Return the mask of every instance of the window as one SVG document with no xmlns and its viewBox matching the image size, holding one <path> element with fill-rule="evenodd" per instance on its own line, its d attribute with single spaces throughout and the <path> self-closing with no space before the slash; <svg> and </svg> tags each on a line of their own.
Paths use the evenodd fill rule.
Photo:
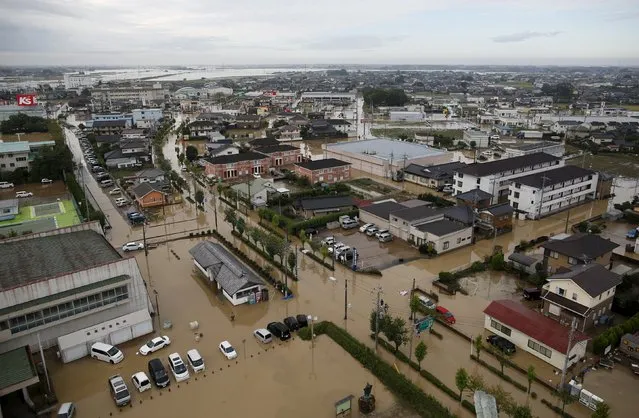
<svg viewBox="0 0 639 418">
<path fill-rule="evenodd" d="M 18 157 L 17 156 L 16 161 L 25 161 L 28 159 L 25 157 Z"/>
<path fill-rule="evenodd" d="M 520 192 L 515 192 L 514 194 L 514 198 L 519 198 L 520 196 Z"/>
<path fill-rule="evenodd" d="M 561 296 L 565 296 L 566 292 L 566 290 L 562 288 L 558 287 L 556 288 L 557 292 L 556 293 Z"/>
<path fill-rule="evenodd" d="M 520 188 L 521 186 L 521 184 L 519 183 L 515 183 L 515 188 Z"/>
<path fill-rule="evenodd" d="M 577 260 L 576 259 L 572 257 L 568 257 L 568 263 L 572 265 L 576 265 L 577 264 Z"/>
<path fill-rule="evenodd" d="M 460 189 L 463 185 L 463 182 L 462 181 L 459 181 L 458 180 L 457 185 Z"/>
<path fill-rule="evenodd" d="M 449 248 L 449 241 L 445 241 L 443 244 L 443 249 L 445 250 Z"/>
<path fill-rule="evenodd" d="M 478 177 L 476 183 L 479 184 L 480 184 L 481 179 L 479 178 Z"/>
<path fill-rule="evenodd" d="M 551 255 L 549 256 L 555 259 L 558 259 L 559 255 L 557 252 L 553 251 L 551 251 L 549 255 Z"/>
<path fill-rule="evenodd" d="M 573 291 L 572 296 L 572 300 L 577 301 L 578 297 L 577 293 L 574 293 Z"/>
<path fill-rule="evenodd" d="M 505 335 L 510 336 L 511 334 L 511 329 L 496 321 L 491 319 L 491 327 Z"/>
<path fill-rule="evenodd" d="M 537 352 L 549 358 L 551 358 L 552 352 L 550 349 L 530 339 L 528 341 L 528 347 Z"/>
<path fill-rule="evenodd" d="M 460 236 L 458 239 L 457 237 L 457 244 L 460 244 L 462 240 Z"/>
</svg>

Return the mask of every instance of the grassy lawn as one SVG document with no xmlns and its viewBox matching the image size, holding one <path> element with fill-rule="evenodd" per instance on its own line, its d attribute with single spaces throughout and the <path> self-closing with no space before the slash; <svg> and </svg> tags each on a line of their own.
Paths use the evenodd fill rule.
<svg viewBox="0 0 639 418">
<path fill-rule="evenodd" d="M 346 182 L 352 184 L 357 187 L 370 191 L 374 191 L 383 194 L 388 194 L 392 192 L 397 191 L 396 190 L 383 184 L 376 182 L 369 178 L 359 178 Z"/>
<path fill-rule="evenodd" d="M 567 163 L 573 165 L 582 166 L 596 170 L 603 171 L 611 174 L 632 177 L 636 177 L 639 172 L 639 159 L 633 154 L 599 154 L 595 155 L 587 155 L 584 157 L 578 157 L 568 160 Z"/>
<path fill-rule="evenodd" d="M 55 216 L 59 227 L 66 227 L 79 224 L 80 220 L 78 215 L 73 204 L 71 200 L 66 200 L 62 201 L 65 211 L 66 212 Z"/>
<path fill-rule="evenodd" d="M 3 141 L 8 142 L 17 142 L 18 140 L 23 141 L 33 142 L 46 141 L 52 140 L 52 135 L 47 132 L 43 133 L 30 133 L 18 136 L 19 135 L 4 135 L 6 134 L 0 135 Z"/>
<path fill-rule="evenodd" d="M 19 213 L 14 219 L 10 220 L 1 221 L 0 223 L 0 227 L 2 227 L 15 224 L 24 222 L 32 219 L 31 216 L 31 206 L 27 206 L 25 207 L 20 207 L 19 212 Z"/>
</svg>

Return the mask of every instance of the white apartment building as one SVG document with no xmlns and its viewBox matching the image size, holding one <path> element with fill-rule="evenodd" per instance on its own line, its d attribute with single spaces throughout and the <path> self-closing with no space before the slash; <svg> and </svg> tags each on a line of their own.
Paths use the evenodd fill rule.
<svg viewBox="0 0 639 418">
<path fill-rule="evenodd" d="M 39 150 L 44 147 L 51 147 L 55 146 L 55 141 L 49 141 L 29 142 L 24 141 L 20 142 L 0 142 L 0 172 L 11 172 L 19 168 L 24 168 L 29 169 L 30 163 Z"/>
<path fill-rule="evenodd" d="M 524 212 L 526 217 L 530 219 L 538 219 L 582 203 L 589 199 L 595 199 L 598 176 L 596 172 L 576 166 L 567 165 L 554 169 L 544 171 L 518 178 L 510 184 L 508 197 L 511 205 L 514 209 Z"/>
<path fill-rule="evenodd" d="M 564 166 L 562 158 L 543 153 L 534 154 L 488 162 L 471 164 L 456 170 L 454 177 L 454 195 L 461 194 L 472 190 L 479 189 L 493 196 L 491 204 L 507 202 L 510 185 L 515 179 L 529 175 L 543 172 L 553 168 Z"/>
<path fill-rule="evenodd" d="M 69 90 L 72 89 L 78 89 L 89 88 L 93 86 L 95 81 L 90 75 L 79 73 L 64 73 L 64 79 L 65 89 Z"/>
<path fill-rule="evenodd" d="M 489 136 L 487 132 L 476 130 L 467 130 L 463 132 L 463 140 L 470 146 L 473 141 L 476 147 L 481 148 L 487 148 L 489 145 Z"/>
<path fill-rule="evenodd" d="M 91 96 L 94 100 L 102 102 L 137 102 L 144 103 L 152 101 L 163 100 L 168 92 L 160 86 L 155 85 L 152 87 L 130 87 L 108 88 L 95 89 L 91 91 Z"/>
<path fill-rule="evenodd" d="M 508 158 L 518 157 L 541 152 L 552 155 L 556 157 L 562 157 L 565 153 L 565 148 L 564 144 L 560 142 L 544 141 L 538 142 L 521 143 L 505 145 L 501 144 L 505 151 L 503 157 Z"/>
<path fill-rule="evenodd" d="M 139 128 L 146 128 L 150 127 L 158 121 L 163 118 L 163 110 L 160 108 L 144 108 L 140 109 L 132 109 L 132 116 L 134 124 Z"/>
</svg>

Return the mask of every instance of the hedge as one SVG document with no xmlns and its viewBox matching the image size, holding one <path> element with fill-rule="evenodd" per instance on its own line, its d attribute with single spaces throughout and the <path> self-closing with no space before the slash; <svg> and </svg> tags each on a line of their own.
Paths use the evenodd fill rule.
<svg viewBox="0 0 639 418">
<path fill-rule="evenodd" d="M 632 334 L 639 330 L 639 312 L 626 321 L 610 328 L 605 331 L 593 340 L 593 350 L 595 354 L 602 355 L 605 349 L 609 345 L 615 347 L 619 344 L 622 336 L 628 333 Z"/>
<path fill-rule="evenodd" d="M 325 226 L 327 223 L 337 221 L 341 215 L 342 216 L 347 215 L 351 217 L 357 216 L 359 214 L 359 210 L 355 209 L 350 211 L 339 212 L 327 215 L 317 217 L 304 221 L 299 222 L 289 226 L 289 233 L 296 234 L 302 229 L 306 229 L 312 227 L 318 227 Z"/>
<path fill-rule="evenodd" d="M 106 218 L 104 214 L 100 211 L 93 207 L 93 206 L 85 197 L 85 193 L 83 189 L 79 184 L 74 174 L 68 171 L 65 176 L 65 180 L 68 188 L 76 202 L 76 206 L 79 203 L 84 204 L 85 200 L 88 207 L 88 220 L 99 220 L 102 227 L 106 226 Z M 78 213 L 78 216 L 82 218 L 86 213 L 86 212 L 82 213 Z"/>
<path fill-rule="evenodd" d="M 279 238 L 284 239 L 286 238 L 284 234 L 277 230 L 270 224 L 271 223 L 259 221 L 258 225 L 272 233 L 278 236 Z"/>
<path fill-rule="evenodd" d="M 212 233 L 216 238 L 220 242 L 235 255 L 264 278 L 268 282 L 272 284 L 275 288 L 283 294 L 285 294 L 285 289 L 287 289 L 287 293 L 292 295 L 294 293 L 283 282 L 271 276 L 267 270 L 261 266 L 255 261 L 251 259 L 243 252 L 236 247 L 217 231 L 213 229 Z"/>
<path fill-rule="evenodd" d="M 541 403 L 543 404 L 552 410 L 560 416 L 564 417 L 565 418 L 573 418 L 575 417 L 566 412 L 562 412 L 564 413 L 562 414 L 561 408 L 552 404 L 552 403 L 547 400 L 542 398 Z"/>
<path fill-rule="evenodd" d="M 284 274 L 294 281 L 298 280 L 286 267 L 272 259 L 267 253 L 242 235 L 241 235 L 236 231 L 232 231 L 232 235 L 236 237 L 241 240 L 244 244 L 248 246 L 254 251 L 259 254 L 271 264 L 274 266 Z"/>
<path fill-rule="evenodd" d="M 425 393 L 421 389 L 383 360 L 371 349 L 353 337 L 345 330 L 330 322 L 322 321 L 314 326 L 314 331 L 316 335 L 326 334 L 358 361 L 375 376 L 398 397 L 404 400 L 420 417 L 437 418 L 454 417 L 454 415 L 435 398 Z M 299 336 L 304 340 L 311 340 L 310 328 L 306 327 L 299 332 Z"/>
<path fill-rule="evenodd" d="M 522 391 L 527 392 L 528 387 L 520 383 L 504 373 L 501 372 L 501 370 L 489 364 L 483 360 L 477 358 L 475 355 L 471 354 L 470 357 L 473 360 L 485 367 L 493 373 L 497 375 L 504 380 L 510 383 Z"/>
</svg>

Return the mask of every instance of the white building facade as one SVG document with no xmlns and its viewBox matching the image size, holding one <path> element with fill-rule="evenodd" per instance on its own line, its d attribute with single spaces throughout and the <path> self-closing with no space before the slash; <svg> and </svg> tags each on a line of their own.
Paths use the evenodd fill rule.
<svg viewBox="0 0 639 418">
<path fill-rule="evenodd" d="M 90 75 L 75 73 L 64 73 L 64 79 L 65 89 L 69 90 L 76 89 L 80 89 L 89 88 L 94 85 L 95 81 Z"/>
<path fill-rule="evenodd" d="M 160 108 L 144 108 L 142 109 L 133 109 L 132 112 L 133 123 L 139 128 L 148 128 L 152 126 L 157 122 L 163 117 L 163 110 Z"/>
</svg>

